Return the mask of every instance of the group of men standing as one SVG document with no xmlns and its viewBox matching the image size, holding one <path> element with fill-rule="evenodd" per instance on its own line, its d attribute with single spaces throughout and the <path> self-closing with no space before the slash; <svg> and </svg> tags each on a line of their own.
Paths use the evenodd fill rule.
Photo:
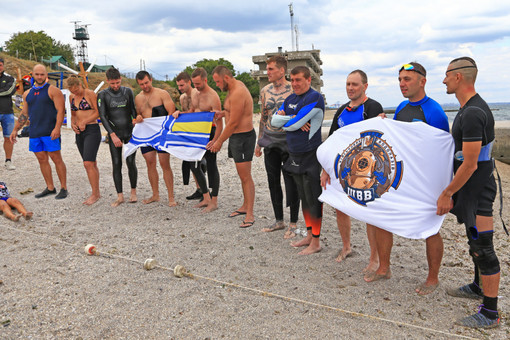
<svg viewBox="0 0 510 340">
<path fill-rule="evenodd" d="M 452 133 L 455 144 L 454 178 L 437 199 L 437 215 L 444 215 L 450 211 L 457 216 L 458 221 L 465 224 L 470 253 L 475 266 L 473 282 L 462 287 L 446 289 L 450 296 L 483 300 L 478 312 L 456 322 L 461 325 L 474 328 L 490 328 L 499 326 L 499 314 L 497 306 L 500 272 L 499 261 L 494 251 L 492 206 L 497 190 L 493 173 L 493 162 L 491 150 L 494 139 L 494 119 L 488 106 L 476 92 L 474 86 L 477 74 L 477 66 L 474 60 L 468 57 L 461 57 L 451 61 L 445 73 L 444 83 L 448 94 L 455 94 L 461 106 L 452 126 Z M 308 246 L 298 254 L 310 254 L 320 251 L 319 238 L 322 208 L 316 188 L 321 184 L 325 191 L 331 180 L 324 170 L 319 180 L 320 165 L 317 169 L 314 119 L 322 120 L 323 104 L 310 87 L 311 78 L 304 68 L 296 67 L 290 72 L 292 93 L 284 79 L 286 64 L 284 58 L 272 57 L 267 62 L 267 72 L 270 84 L 261 90 L 262 111 L 256 154 L 260 155 L 263 146 L 268 181 L 276 222 L 262 231 L 273 231 L 285 228 L 281 211 L 283 197 L 280 182 L 280 171 L 283 175 L 286 187 L 287 203 L 290 208 L 290 226 L 295 225 L 296 209 L 294 187 L 302 203 L 305 221 L 309 234 L 302 240 L 291 244 L 296 247 Z M 402 66 L 399 71 L 399 84 L 402 95 L 407 99 L 397 107 L 394 119 L 406 122 L 420 121 L 449 133 L 448 119 L 440 105 L 425 94 L 426 69 L 416 61 Z M 374 100 L 366 96 L 368 81 L 365 72 L 356 69 L 347 76 L 346 88 L 349 102 L 340 107 L 334 116 L 329 135 L 344 126 L 378 116 L 385 118 L 382 106 Z M 369 282 L 391 278 L 390 261 L 393 235 L 386 230 L 367 224 L 367 234 L 371 251 L 368 265 L 364 270 L 364 281 Z M 415 289 L 420 296 L 432 293 L 440 285 L 438 276 L 443 253 L 443 242 L 439 232 L 426 239 L 426 251 L 429 268 L 427 279 Z M 344 245 L 337 258 L 338 263 L 344 260 L 351 254 L 349 216 L 337 210 L 337 223 Z M 274 127 L 286 130 L 286 139 L 283 131 Z"/>
<path fill-rule="evenodd" d="M 217 66 L 211 74 L 217 86 L 227 93 L 223 110 L 217 93 L 208 86 L 206 70 L 198 68 L 192 74 L 180 73 L 176 79 L 182 94 L 180 98 L 181 110 L 177 112 L 168 92 L 153 87 L 150 73 L 141 70 L 135 77 L 142 90 L 134 99 L 131 90 L 121 86 L 118 70 L 110 69 L 106 74 L 109 87 L 98 95 L 98 108 L 104 127 L 108 131 L 114 181 L 118 196 L 113 206 L 123 203 L 121 164 L 121 148 L 130 139 L 133 126 L 147 118 L 172 114 L 176 117 L 189 112 L 214 111 L 215 115 L 206 154 L 208 185 L 200 161 L 188 164 L 195 178 L 202 200 L 197 206 L 209 212 L 217 209 L 220 178 L 216 162 L 216 154 L 228 138 L 228 156 L 233 158 L 242 186 L 244 203 L 228 217 L 245 216 L 241 228 L 251 227 L 255 222 L 253 211 L 255 188 L 251 172 L 252 157 L 263 155 L 275 222 L 262 230 L 268 232 L 284 229 L 282 175 L 284 180 L 287 204 L 290 208 L 290 224 L 284 238 L 295 237 L 300 201 L 307 232 L 303 239 L 290 243 L 294 247 L 304 247 L 298 254 L 307 255 L 321 251 L 320 237 L 323 204 L 317 198 L 331 181 L 317 160 L 316 152 L 321 142 L 321 128 L 325 110 L 323 96 L 311 87 L 311 75 L 308 67 L 298 66 L 290 71 L 290 83 L 286 80 L 287 62 L 283 56 L 273 56 L 267 62 L 268 85 L 261 90 L 261 115 L 258 139 L 253 126 L 253 100 L 245 85 L 234 77 L 226 66 Z M 491 154 L 491 147 L 494 140 L 494 120 L 490 109 L 474 89 L 478 66 L 472 58 L 463 57 L 452 60 L 447 68 L 444 82 L 448 94 L 455 94 L 461 107 L 451 128 L 455 144 L 454 178 L 437 199 L 437 214 L 442 215 L 451 211 L 466 228 L 471 255 L 475 266 L 474 281 L 470 284 L 446 291 L 453 296 L 484 300 L 479 312 L 458 321 L 461 325 L 477 328 L 489 328 L 499 325 L 497 306 L 500 272 L 499 261 L 494 251 L 492 207 L 496 191 Z M 43 65 L 37 65 L 33 70 L 34 86 L 24 94 L 25 105 L 8 141 L 14 143 L 19 129 L 30 119 L 30 149 L 37 157 L 48 191 L 55 192 L 48 159 L 53 159 L 62 188 L 56 198 L 65 198 L 67 194 L 65 165 L 60 154 L 60 130 L 64 115 L 64 99 L 60 90 L 46 83 L 47 74 Z M 425 94 L 426 70 L 420 63 L 412 62 L 401 67 L 398 76 L 401 93 L 407 99 L 397 107 L 394 119 L 411 123 L 419 120 L 449 133 L 448 120 L 440 105 Z M 333 118 L 330 135 L 347 125 L 379 116 L 384 117 L 382 106 L 366 95 L 368 80 L 364 71 L 354 70 L 347 76 L 346 87 L 349 102 L 340 107 Z M 367 232 L 370 248 L 370 260 L 364 271 L 364 281 L 369 282 L 391 278 L 390 259 L 393 237 L 389 231 L 367 224 Z M 159 201 L 157 159 L 162 168 L 170 206 L 176 205 L 173 193 L 173 176 L 168 154 L 143 146 L 142 153 L 147 165 L 152 194 L 144 203 Z M 434 291 L 439 283 L 438 275 L 443 253 L 443 241 L 438 233 L 426 239 L 426 249 L 429 271 L 426 281 L 415 289 L 418 294 L 425 295 Z M 344 244 L 336 260 L 344 261 L 351 253 L 349 216 L 337 210 L 337 224 Z M 136 202 L 137 172 L 133 155 L 126 159 L 131 186 L 130 202 Z M 0 60 L 0 74 L 3 78 L 3 61 Z"/>
</svg>

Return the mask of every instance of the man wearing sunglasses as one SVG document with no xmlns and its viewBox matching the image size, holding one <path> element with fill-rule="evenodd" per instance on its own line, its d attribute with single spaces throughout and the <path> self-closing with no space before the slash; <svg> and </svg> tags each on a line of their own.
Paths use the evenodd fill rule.
<svg viewBox="0 0 510 340">
<path fill-rule="evenodd" d="M 426 70 L 422 65 L 416 62 L 412 62 L 401 66 L 399 73 L 399 83 L 402 94 L 407 100 L 403 102 L 397 107 L 394 118 L 395 120 L 407 122 L 423 122 L 440 129 L 449 132 L 449 126 L 447 117 L 440 105 L 435 101 L 427 96 L 425 92 L 426 76 Z M 426 248 L 427 260 L 429 269 L 426 281 L 416 288 L 416 292 L 420 295 L 426 295 L 431 293 L 438 287 L 439 283 L 438 275 L 443 253 L 443 241 L 439 232 L 431 236 L 426 239 Z M 390 258 L 393 241 L 393 234 L 380 228 L 376 228 L 376 241 L 380 264 L 376 272 L 365 274 L 365 281 L 370 282 L 382 279 L 388 279 L 391 277 L 390 264 Z"/>
<path fill-rule="evenodd" d="M 477 67 L 475 61 L 467 56 L 452 60 L 446 71 L 444 82 L 447 94 L 454 94 L 461 105 L 452 126 L 452 134 L 455 143 L 454 176 L 451 182 L 440 195 L 437 202 L 437 214 L 442 215 L 450 211 L 456 215 L 458 222 L 465 224 L 469 247 L 469 251 L 475 265 L 475 274 L 473 283 L 453 289 L 448 289 L 447 293 L 452 296 L 483 300 L 478 312 L 456 322 L 460 325 L 475 328 L 491 328 L 499 326 L 500 317 L 497 308 L 500 274 L 500 264 L 493 247 L 493 226 L 492 207 L 497 191 L 493 170 L 494 162 L 491 156 L 492 145 L 495 138 L 493 115 L 487 104 L 476 91 L 474 85 L 477 74 Z"/>
</svg>

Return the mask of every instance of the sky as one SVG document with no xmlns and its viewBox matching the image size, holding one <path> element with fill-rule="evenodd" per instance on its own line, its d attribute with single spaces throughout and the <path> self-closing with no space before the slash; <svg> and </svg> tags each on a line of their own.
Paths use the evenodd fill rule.
<svg viewBox="0 0 510 340">
<path fill-rule="evenodd" d="M 378 101 L 385 107 L 397 106 L 403 99 L 398 86 L 398 71 L 403 64 L 412 61 L 420 62 L 427 70 L 427 94 L 441 104 L 456 103 L 455 97 L 446 93 L 442 82 L 447 65 L 454 57 L 469 56 L 476 60 L 479 70 L 476 89 L 487 102 L 510 102 L 510 0 L 420 1 L 361 0 L 355 1 L 330 0 L 293 0 L 294 22 L 298 27 L 298 50 L 320 49 L 321 53 L 324 86 L 322 90 L 329 105 L 348 101 L 345 91 L 345 81 L 349 71 L 360 68 L 368 74 L 368 96 Z M 91 0 L 84 2 L 56 0 L 49 2 L 20 0 L 2 3 L 0 46 L 16 32 L 43 30 L 55 40 L 75 46 L 73 21 L 80 20 L 82 24 L 89 24 L 88 52 L 90 61 L 96 60 L 97 64 L 113 64 L 123 72 L 137 72 L 140 68 L 140 60 L 144 60 L 146 69 L 157 79 L 172 78 L 186 67 L 204 58 L 213 59 L 224 58 L 232 62 L 237 72 L 259 69 L 252 61 L 252 56 L 277 51 L 278 47 L 291 51 L 292 47 L 289 7 L 291 1 L 269 0 L 247 1 L 215 0 L 176 1 L 172 0 L 120 1 L 116 0 L 104 1 Z"/>
</svg>

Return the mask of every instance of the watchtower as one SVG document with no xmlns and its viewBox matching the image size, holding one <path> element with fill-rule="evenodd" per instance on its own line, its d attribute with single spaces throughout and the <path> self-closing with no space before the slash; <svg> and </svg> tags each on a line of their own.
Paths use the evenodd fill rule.
<svg viewBox="0 0 510 340">
<path fill-rule="evenodd" d="M 88 63 L 88 56 L 87 41 L 90 40 L 87 28 L 90 24 L 81 25 L 77 24 L 81 21 L 72 21 L 75 25 L 75 31 L 73 34 L 73 39 L 77 40 L 76 54 L 78 61 L 80 61 L 84 64 Z"/>
</svg>

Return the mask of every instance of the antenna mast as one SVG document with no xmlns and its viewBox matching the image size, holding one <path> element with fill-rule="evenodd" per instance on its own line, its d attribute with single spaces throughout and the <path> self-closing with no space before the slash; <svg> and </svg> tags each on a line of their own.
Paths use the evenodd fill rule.
<svg viewBox="0 0 510 340">
<path fill-rule="evenodd" d="M 293 5 L 292 1 L 289 5 L 289 9 L 291 22 L 291 35 L 292 47 L 292 51 L 295 51 L 294 36 L 294 22 L 293 18 L 294 14 L 293 9 Z"/>
</svg>

